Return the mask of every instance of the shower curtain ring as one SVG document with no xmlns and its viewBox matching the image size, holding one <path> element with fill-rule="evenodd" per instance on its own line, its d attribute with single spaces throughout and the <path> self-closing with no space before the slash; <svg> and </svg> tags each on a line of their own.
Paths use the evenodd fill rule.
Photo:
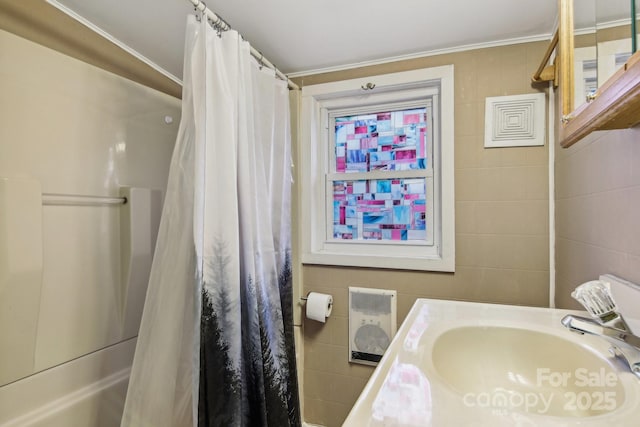
<svg viewBox="0 0 640 427">
<path fill-rule="evenodd" d="M 207 7 L 205 2 L 204 1 L 200 1 L 197 5 L 194 5 L 194 10 L 196 13 L 196 19 L 198 22 L 202 22 L 202 16 L 205 15 L 205 11 Z M 202 4 L 203 8 L 202 10 L 198 7 Z"/>
<path fill-rule="evenodd" d="M 219 38 L 221 38 L 221 34 L 223 30 L 223 23 L 222 19 L 218 16 L 216 15 L 217 20 L 209 19 L 209 20 L 211 24 L 216 31 Z"/>
</svg>

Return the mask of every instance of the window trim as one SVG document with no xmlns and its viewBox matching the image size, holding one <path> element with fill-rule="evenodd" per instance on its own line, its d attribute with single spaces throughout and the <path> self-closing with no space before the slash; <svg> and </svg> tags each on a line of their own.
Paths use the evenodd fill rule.
<svg viewBox="0 0 640 427">
<path fill-rule="evenodd" d="M 301 162 L 301 234 L 302 264 L 319 264 L 451 272 L 455 270 L 454 149 L 454 108 L 453 65 L 443 66 L 307 86 L 302 89 L 300 158 Z M 329 115 L 336 111 L 372 108 L 380 104 L 407 103 L 423 99 L 432 93 L 434 85 L 439 85 L 439 105 L 432 105 L 435 123 L 439 117 L 438 129 L 440 142 L 433 145 L 432 176 L 426 179 L 433 179 L 433 221 L 440 226 L 434 230 L 434 243 L 439 243 L 435 251 L 424 250 L 433 246 L 385 241 L 368 242 L 364 241 L 350 242 L 329 240 L 325 238 L 328 211 L 327 206 L 327 176 L 332 174 L 328 145 L 332 140 L 329 128 Z M 362 90 L 370 82 L 375 82 L 375 90 L 366 92 Z"/>
</svg>

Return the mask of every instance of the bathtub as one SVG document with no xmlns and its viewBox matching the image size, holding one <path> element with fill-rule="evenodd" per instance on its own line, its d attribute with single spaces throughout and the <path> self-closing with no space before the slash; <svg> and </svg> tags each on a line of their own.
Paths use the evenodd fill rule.
<svg viewBox="0 0 640 427">
<path fill-rule="evenodd" d="M 136 338 L 132 338 L 5 385 L 0 388 L 0 427 L 119 427 L 125 400 L 130 370 L 135 348 Z"/>
</svg>

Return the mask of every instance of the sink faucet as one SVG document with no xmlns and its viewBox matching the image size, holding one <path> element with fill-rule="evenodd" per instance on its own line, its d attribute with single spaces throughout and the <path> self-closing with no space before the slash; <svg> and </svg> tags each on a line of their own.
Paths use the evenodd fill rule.
<svg viewBox="0 0 640 427">
<path fill-rule="evenodd" d="M 588 318 L 575 315 L 566 315 L 560 323 L 571 331 L 582 334 L 596 335 L 606 340 L 612 345 L 609 350 L 612 354 L 625 360 L 633 373 L 640 378 L 640 338 L 633 333 L 618 311 L 607 286 L 602 281 L 591 281 L 578 286 L 571 295 L 584 306 L 593 318 Z"/>
<path fill-rule="evenodd" d="M 567 315 L 561 320 L 562 324 L 570 330 L 577 333 L 595 335 L 600 337 L 608 341 L 612 345 L 609 350 L 614 356 L 618 356 L 625 360 L 634 374 L 640 378 L 640 338 L 632 334 L 628 328 L 621 329 L 603 324 L 594 319 L 584 317 L 575 315 Z"/>
</svg>

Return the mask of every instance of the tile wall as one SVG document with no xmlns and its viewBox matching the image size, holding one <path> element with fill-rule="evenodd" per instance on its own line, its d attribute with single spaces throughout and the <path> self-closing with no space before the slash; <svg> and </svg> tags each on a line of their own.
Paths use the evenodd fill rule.
<svg viewBox="0 0 640 427">
<path fill-rule="evenodd" d="M 603 273 L 610 273 L 640 284 L 640 126 L 633 129 L 595 132 L 568 149 L 556 148 L 555 172 L 556 176 L 556 304 L 562 308 L 581 308 L 570 296 L 571 291 L 581 283 L 596 279 Z"/>
<path fill-rule="evenodd" d="M 339 72 L 301 77 L 296 82 L 305 85 L 419 68 L 451 64 L 455 66 L 455 128 L 456 270 L 455 274 L 307 265 L 302 267 L 303 293 L 314 291 L 333 294 L 335 305 L 333 314 L 324 325 L 304 320 L 304 415 L 307 422 L 333 427 L 340 426 L 373 370 L 369 367 L 348 363 L 348 286 L 394 289 L 398 291 L 398 323 L 402 321 L 416 298 L 425 297 L 539 306 L 547 306 L 549 299 L 548 179 L 548 147 L 530 147 L 483 149 L 485 97 L 529 93 L 547 90 L 546 86 L 536 87 L 531 85 L 531 77 L 544 53 L 547 43 L 537 42 L 468 51 Z M 299 238 L 304 238 L 304 230 L 299 230 Z"/>
</svg>

